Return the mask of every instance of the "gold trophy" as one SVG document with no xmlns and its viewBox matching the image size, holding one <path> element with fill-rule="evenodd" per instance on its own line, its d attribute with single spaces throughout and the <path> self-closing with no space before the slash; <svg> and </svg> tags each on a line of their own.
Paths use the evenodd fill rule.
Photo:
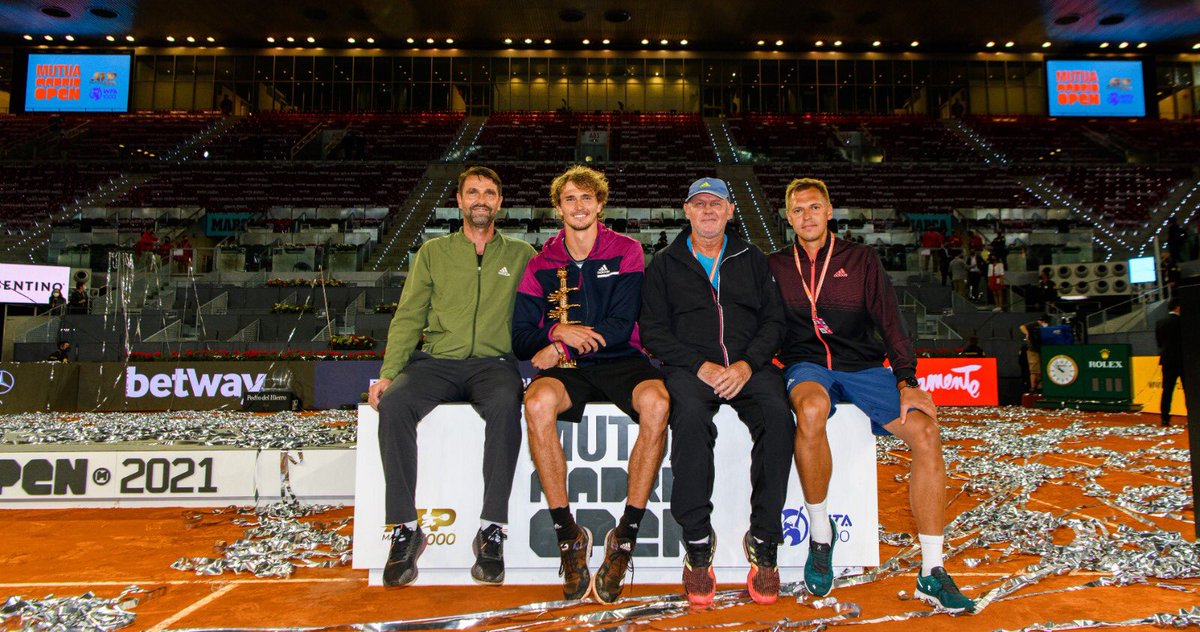
<svg viewBox="0 0 1200 632">
<path fill-rule="evenodd" d="M 570 320 L 568 316 L 570 308 L 580 306 L 576 304 L 570 304 L 568 296 L 571 291 L 580 289 L 568 287 L 567 278 L 567 267 L 560 267 L 557 271 L 557 275 L 560 285 L 559 289 L 549 293 L 546 300 L 556 307 L 549 310 L 548 317 L 556 320 L 562 325 L 576 324 L 580 322 Z M 561 352 L 558 364 L 558 368 L 575 368 L 576 364 L 574 360 Z"/>
</svg>

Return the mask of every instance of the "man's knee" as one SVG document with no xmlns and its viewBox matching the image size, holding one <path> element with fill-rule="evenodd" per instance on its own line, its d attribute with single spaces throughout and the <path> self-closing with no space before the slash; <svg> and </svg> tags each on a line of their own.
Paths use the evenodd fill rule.
<svg viewBox="0 0 1200 632">
<path fill-rule="evenodd" d="M 539 384 L 535 382 L 525 393 L 524 402 L 526 422 L 531 432 L 549 425 L 555 425 L 561 394 L 554 388 L 545 384 Z"/>
<path fill-rule="evenodd" d="M 926 452 L 940 454 L 942 446 L 940 435 L 940 430 L 937 424 L 923 414 L 910 411 L 907 423 L 912 423 L 916 422 L 916 426 L 910 436 L 908 441 L 914 452 Z"/>
<path fill-rule="evenodd" d="M 650 385 L 640 389 L 634 403 L 639 415 L 640 432 L 653 432 L 659 434 L 665 434 L 668 416 L 670 411 L 670 398 L 664 385 L 660 381 L 656 381 Z"/>
<path fill-rule="evenodd" d="M 810 434 L 824 432 L 830 408 L 830 402 L 825 398 L 817 396 L 805 396 L 807 397 L 794 398 L 792 402 L 797 420 L 797 433 L 804 434 Z"/>
</svg>

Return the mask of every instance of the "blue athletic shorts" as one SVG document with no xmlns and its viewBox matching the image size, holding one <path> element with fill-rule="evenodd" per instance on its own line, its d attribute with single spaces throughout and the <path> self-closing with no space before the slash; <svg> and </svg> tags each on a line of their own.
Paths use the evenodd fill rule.
<svg viewBox="0 0 1200 632">
<path fill-rule="evenodd" d="M 870 418 L 873 434 L 878 436 L 891 435 L 883 426 L 897 419 L 900 415 L 900 397 L 892 370 L 882 366 L 851 372 L 831 370 L 819 364 L 808 362 L 801 362 L 787 367 L 785 371 L 786 387 L 789 393 L 800 382 L 815 382 L 823 386 L 830 398 L 831 404 L 829 415 L 833 416 L 838 402 L 846 402 L 856 406 Z"/>
</svg>

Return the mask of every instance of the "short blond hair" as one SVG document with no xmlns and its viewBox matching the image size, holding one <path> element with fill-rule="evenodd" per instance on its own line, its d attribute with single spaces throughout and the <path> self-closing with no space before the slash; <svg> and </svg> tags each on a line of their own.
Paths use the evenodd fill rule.
<svg viewBox="0 0 1200 632">
<path fill-rule="evenodd" d="M 553 180 L 550 190 L 551 205 L 557 208 L 560 204 L 561 193 L 567 183 L 571 183 L 581 189 L 590 190 L 596 197 L 598 201 L 602 206 L 606 204 L 608 197 L 609 187 L 607 178 L 603 173 L 582 165 L 574 165 Z"/>
<path fill-rule="evenodd" d="M 813 178 L 799 178 L 791 181 L 787 187 L 785 193 L 785 208 L 790 210 L 791 198 L 795 192 L 811 189 L 816 189 L 822 194 L 825 199 L 826 203 L 831 205 L 831 201 L 826 184 L 821 180 Z"/>
</svg>

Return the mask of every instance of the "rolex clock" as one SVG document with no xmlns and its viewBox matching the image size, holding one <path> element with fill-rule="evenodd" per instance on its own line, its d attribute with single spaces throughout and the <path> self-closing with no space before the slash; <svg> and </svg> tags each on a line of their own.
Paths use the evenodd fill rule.
<svg viewBox="0 0 1200 632">
<path fill-rule="evenodd" d="M 1079 367 L 1075 360 L 1066 355 L 1057 355 L 1049 359 L 1046 365 L 1046 378 L 1055 384 L 1061 386 L 1067 386 L 1075 382 L 1079 374 Z"/>
</svg>

